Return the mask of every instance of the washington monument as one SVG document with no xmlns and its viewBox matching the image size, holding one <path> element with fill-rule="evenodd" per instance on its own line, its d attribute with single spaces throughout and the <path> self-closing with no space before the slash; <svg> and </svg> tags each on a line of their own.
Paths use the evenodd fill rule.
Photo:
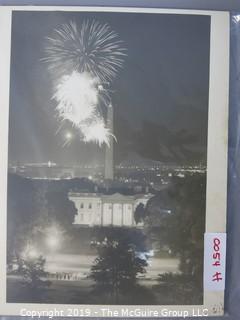
<svg viewBox="0 0 240 320">
<path fill-rule="evenodd" d="M 113 180 L 114 176 L 113 159 L 113 136 L 110 137 L 109 146 L 106 145 L 105 150 L 105 163 L 104 170 L 105 170 L 104 174 L 104 178 L 107 180 Z M 113 134 L 113 108 L 111 102 L 108 107 L 107 114 L 107 127 Z"/>
</svg>

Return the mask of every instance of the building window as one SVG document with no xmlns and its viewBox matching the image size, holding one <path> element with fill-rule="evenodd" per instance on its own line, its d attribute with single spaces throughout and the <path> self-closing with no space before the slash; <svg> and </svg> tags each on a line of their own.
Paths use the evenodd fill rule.
<svg viewBox="0 0 240 320">
<path fill-rule="evenodd" d="M 85 208 L 84 207 L 84 203 L 81 203 L 80 206 L 81 209 Z"/>
<path fill-rule="evenodd" d="M 128 210 L 131 210 L 132 209 L 132 205 L 128 205 Z"/>
<path fill-rule="evenodd" d="M 82 212 L 80 215 L 80 221 L 83 221 L 84 220 L 84 216 Z"/>
<path fill-rule="evenodd" d="M 112 209 L 112 204 L 109 204 L 108 208 L 111 209 Z"/>
<path fill-rule="evenodd" d="M 92 203 L 89 203 L 88 208 L 88 209 L 92 209 Z"/>
</svg>

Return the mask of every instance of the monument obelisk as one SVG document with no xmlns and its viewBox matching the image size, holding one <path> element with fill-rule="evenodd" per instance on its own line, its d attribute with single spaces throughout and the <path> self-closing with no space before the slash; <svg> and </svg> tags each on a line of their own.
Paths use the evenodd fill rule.
<svg viewBox="0 0 240 320">
<path fill-rule="evenodd" d="M 113 180 L 114 176 L 114 172 L 113 155 L 113 144 L 114 140 L 113 136 L 110 136 L 109 147 L 107 144 L 105 147 L 105 159 L 104 176 L 105 180 Z M 107 110 L 107 128 L 111 131 L 109 132 L 113 133 L 113 107 L 111 103 L 110 103 Z"/>
</svg>

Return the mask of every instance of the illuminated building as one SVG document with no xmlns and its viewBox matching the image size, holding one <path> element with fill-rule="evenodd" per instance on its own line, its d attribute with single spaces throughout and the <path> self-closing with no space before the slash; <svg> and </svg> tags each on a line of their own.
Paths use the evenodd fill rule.
<svg viewBox="0 0 240 320">
<path fill-rule="evenodd" d="M 132 227 L 136 227 L 134 216 L 135 209 L 141 202 L 145 206 L 147 202 L 152 196 L 151 194 L 139 195 L 134 195 L 128 196 L 117 193 L 111 195 L 107 195 L 96 193 L 83 193 L 69 192 L 69 199 L 75 203 L 76 208 L 78 212 L 75 218 L 74 225 L 91 226 L 107 226 Z M 143 225 L 141 224 L 136 225 L 140 227 Z"/>
</svg>

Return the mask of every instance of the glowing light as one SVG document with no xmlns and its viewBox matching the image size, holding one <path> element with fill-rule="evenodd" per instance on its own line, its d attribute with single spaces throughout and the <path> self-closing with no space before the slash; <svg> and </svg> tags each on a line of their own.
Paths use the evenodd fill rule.
<svg viewBox="0 0 240 320">
<path fill-rule="evenodd" d="M 23 251 L 21 255 L 23 259 L 32 260 L 37 259 L 35 258 L 39 257 L 39 253 L 36 248 L 30 245 L 27 245 Z"/>
<path fill-rule="evenodd" d="M 45 56 L 42 60 L 47 63 L 50 71 L 52 71 L 55 76 L 59 75 L 59 71 L 63 75 L 73 71 L 84 72 L 88 72 L 94 77 L 96 77 L 102 81 L 109 81 L 114 78 L 118 70 L 122 67 L 124 56 L 126 56 L 126 50 L 123 45 L 123 43 L 119 38 L 118 34 L 114 32 L 108 24 L 102 24 L 94 20 L 86 20 L 78 25 L 73 21 L 64 24 L 54 30 L 52 36 L 46 38 Z"/>
<path fill-rule="evenodd" d="M 67 76 L 63 76 L 56 88 L 55 95 L 54 93 L 53 98 L 58 102 L 56 109 L 61 120 L 68 120 L 77 127 L 85 120 L 92 117 L 96 112 L 98 101 L 98 91 L 96 86 L 97 80 L 91 77 L 88 73 L 84 72 L 85 73 L 72 72 L 72 74 Z"/>
<path fill-rule="evenodd" d="M 67 132 L 65 135 L 65 137 L 67 140 L 71 140 L 73 136 L 71 132 Z"/>
<path fill-rule="evenodd" d="M 37 258 L 38 254 L 37 249 L 36 251 L 33 247 L 28 253 L 29 258 L 33 259 Z"/>
<path fill-rule="evenodd" d="M 64 138 L 64 144 L 63 142 L 62 147 L 64 147 L 70 145 L 73 138 L 73 136 L 72 132 L 68 132 L 70 131 L 66 132 L 65 131 Z"/>
<path fill-rule="evenodd" d="M 49 236 L 46 241 L 48 246 L 50 249 L 54 249 L 54 250 L 58 248 L 59 246 L 59 240 L 56 236 L 52 235 L 53 236 Z"/>
<path fill-rule="evenodd" d="M 104 91 L 104 89 L 103 85 L 98 85 L 98 90 L 100 91 Z"/>
<path fill-rule="evenodd" d="M 52 226 L 45 230 L 46 236 L 46 240 L 45 242 L 47 246 L 50 250 L 56 250 L 60 247 L 62 235 L 62 232 L 57 228 L 59 227 L 52 225 L 54 226 Z"/>
</svg>

